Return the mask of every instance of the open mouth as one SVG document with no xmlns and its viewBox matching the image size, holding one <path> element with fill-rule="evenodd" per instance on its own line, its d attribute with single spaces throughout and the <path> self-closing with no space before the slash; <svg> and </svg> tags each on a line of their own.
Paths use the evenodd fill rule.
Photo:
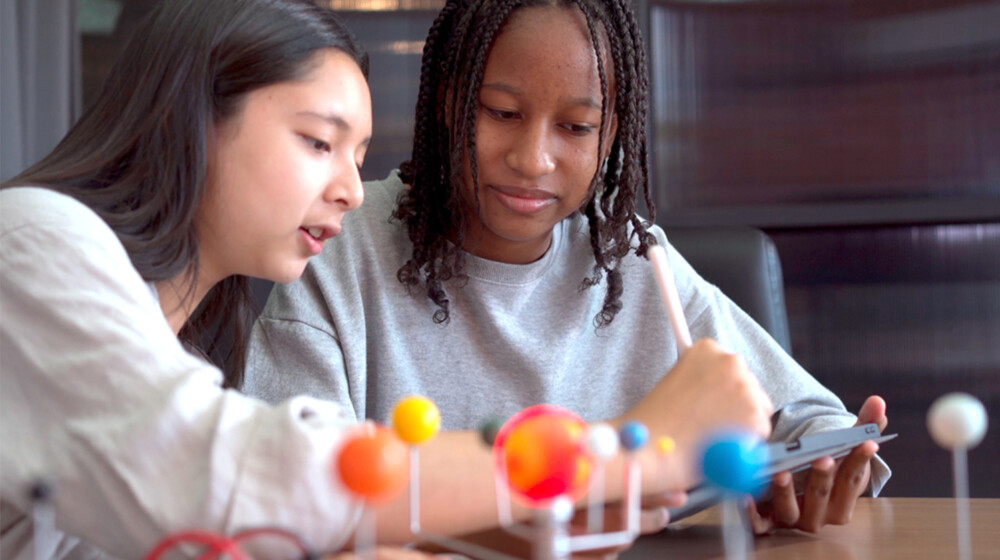
<svg viewBox="0 0 1000 560">
<path fill-rule="evenodd" d="M 308 234 L 320 241 L 324 239 L 323 235 L 325 229 L 317 227 L 311 227 L 309 228 L 304 228 Z"/>
</svg>

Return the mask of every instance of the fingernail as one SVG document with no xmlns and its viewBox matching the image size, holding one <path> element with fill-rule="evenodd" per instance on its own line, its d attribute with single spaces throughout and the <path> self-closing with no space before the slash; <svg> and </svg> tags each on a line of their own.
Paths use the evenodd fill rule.
<svg viewBox="0 0 1000 560">
<path fill-rule="evenodd" d="M 687 493 L 680 491 L 668 491 L 663 496 L 669 503 L 674 504 L 682 505 L 686 503 L 687 497 Z"/>
<path fill-rule="evenodd" d="M 669 511 L 666 507 L 658 508 L 658 515 L 657 524 L 660 528 L 664 528 L 669 524 L 670 516 Z"/>
</svg>

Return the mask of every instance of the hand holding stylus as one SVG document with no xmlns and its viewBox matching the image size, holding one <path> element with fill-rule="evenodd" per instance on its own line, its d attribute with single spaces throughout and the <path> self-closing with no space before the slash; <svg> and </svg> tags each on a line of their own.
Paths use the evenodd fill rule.
<svg viewBox="0 0 1000 560">
<path fill-rule="evenodd" d="M 660 489 L 677 490 L 691 486 L 699 480 L 695 455 L 705 438 L 722 429 L 740 428 L 766 438 L 770 435 L 773 405 L 757 379 L 749 370 L 741 357 L 722 350 L 716 342 L 706 339 L 692 342 L 663 246 L 651 246 L 648 251 L 679 349 L 680 359 L 646 396 L 622 417 L 639 421 L 647 426 L 652 437 L 669 436 L 675 440 L 681 472 L 675 473 L 685 486 Z"/>
</svg>

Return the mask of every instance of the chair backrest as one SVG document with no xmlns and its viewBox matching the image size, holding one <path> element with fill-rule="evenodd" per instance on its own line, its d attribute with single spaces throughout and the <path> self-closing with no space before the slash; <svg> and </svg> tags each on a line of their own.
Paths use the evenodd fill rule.
<svg viewBox="0 0 1000 560">
<path fill-rule="evenodd" d="M 791 347 L 781 265 L 777 250 L 772 240 L 761 230 L 749 227 L 735 226 L 731 227 L 663 227 L 669 241 L 703 278 L 716 286 L 756 321 L 790 354 Z"/>
</svg>

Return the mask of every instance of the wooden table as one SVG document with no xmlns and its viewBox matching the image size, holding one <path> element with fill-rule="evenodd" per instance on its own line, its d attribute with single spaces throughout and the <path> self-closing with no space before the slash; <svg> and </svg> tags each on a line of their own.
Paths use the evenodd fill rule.
<svg viewBox="0 0 1000 560">
<path fill-rule="evenodd" d="M 802 559 L 873 560 L 953 559 L 958 557 L 955 500 L 947 498 L 862 498 L 857 505 L 852 523 L 844 526 L 826 526 L 815 535 L 786 529 L 754 540 L 756 560 Z M 725 559 L 722 543 L 717 507 L 675 524 L 660 534 L 641 538 L 630 550 L 621 555 L 622 560 Z M 1000 499 L 970 499 L 973 559 L 1000 559 Z"/>
</svg>

